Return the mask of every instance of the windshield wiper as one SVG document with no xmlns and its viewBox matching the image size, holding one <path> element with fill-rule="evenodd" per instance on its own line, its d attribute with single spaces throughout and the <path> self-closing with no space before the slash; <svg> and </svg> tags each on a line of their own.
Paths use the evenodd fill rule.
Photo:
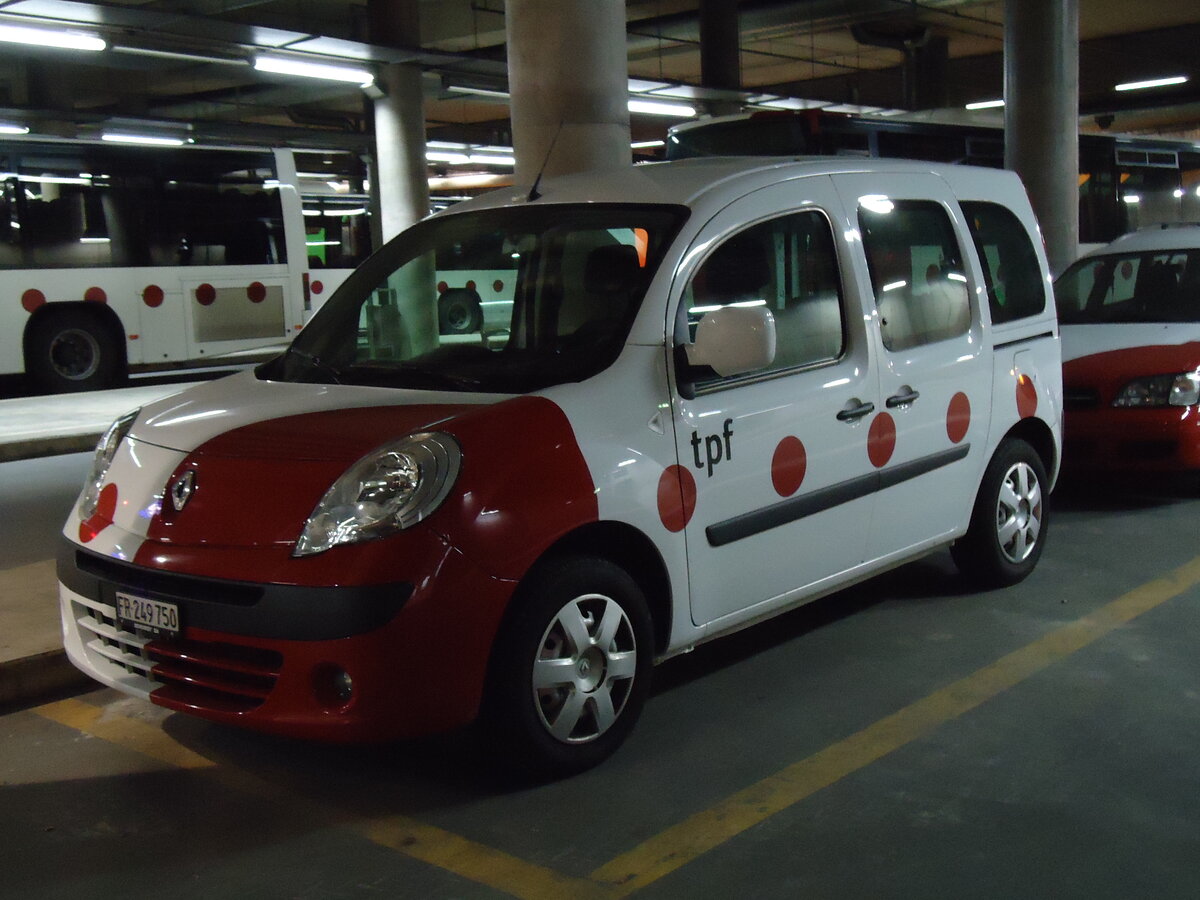
<svg viewBox="0 0 1200 900">
<path fill-rule="evenodd" d="M 415 363 L 398 361 L 375 364 L 358 363 L 352 368 L 356 371 L 370 370 L 386 375 L 394 374 L 415 376 L 426 380 L 431 384 L 452 389 L 475 388 L 482 384 L 480 380 L 461 375 L 452 374 Z"/>
<path fill-rule="evenodd" d="M 337 384 L 343 384 L 341 377 L 343 373 L 336 367 L 323 361 L 315 355 L 291 345 L 285 355 L 295 355 L 311 366 L 310 367 L 327 375 Z"/>
</svg>

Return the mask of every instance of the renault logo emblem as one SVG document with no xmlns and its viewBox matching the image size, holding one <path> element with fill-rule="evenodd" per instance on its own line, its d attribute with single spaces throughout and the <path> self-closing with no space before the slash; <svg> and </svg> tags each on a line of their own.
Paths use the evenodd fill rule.
<svg viewBox="0 0 1200 900">
<path fill-rule="evenodd" d="M 170 486 L 170 494 L 173 507 L 177 512 L 182 510 L 188 502 L 194 491 L 195 485 L 195 475 L 194 470 L 189 469 Z"/>
</svg>

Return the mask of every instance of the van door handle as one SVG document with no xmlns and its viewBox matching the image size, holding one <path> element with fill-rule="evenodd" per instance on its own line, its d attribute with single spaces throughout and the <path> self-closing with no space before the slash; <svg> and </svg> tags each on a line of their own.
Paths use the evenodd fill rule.
<svg viewBox="0 0 1200 900">
<path fill-rule="evenodd" d="M 919 392 L 906 387 L 907 393 L 899 393 L 886 399 L 886 405 L 888 409 L 893 409 L 898 407 L 910 405 L 919 398 Z"/>
<path fill-rule="evenodd" d="M 845 422 L 852 422 L 858 420 L 874 411 L 875 407 L 873 403 L 863 403 L 853 399 L 850 403 L 857 403 L 857 405 L 845 408 L 837 413 L 837 420 Z"/>
</svg>

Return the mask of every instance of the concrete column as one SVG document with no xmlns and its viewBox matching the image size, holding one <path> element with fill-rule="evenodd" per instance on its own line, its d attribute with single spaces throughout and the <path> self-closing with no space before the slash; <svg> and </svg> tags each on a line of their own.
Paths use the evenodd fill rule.
<svg viewBox="0 0 1200 900">
<path fill-rule="evenodd" d="M 530 185 L 543 169 L 546 176 L 616 168 L 631 165 L 625 13 L 623 0 L 507 0 L 506 11 L 510 100 L 517 183 Z"/>
<path fill-rule="evenodd" d="M 1005 165 L 1022 176 L 1041 226 L 1052 271 L 1057 274 L 1076 258 L 1078 250 L 1078 0 L 1006 0 L 1004 40 Z"/>
<path fill-rule="evenodd" d="M 424 115 L 421 72 L 418 67 L 395 64 L 381 67 L 376 83 L 383 95 L 374 101 L 374 123 L 376 146 L 376 179 L 372 179 L 372 192 L 379 197 L 381 237 L 385 241 L 428 214 L 429 200 L 425 153 Z M 368 17 L 370 40 L 375 43 L 400 48 L 418 47 L 420 43 L 419 0 L 368 0 Z"/>
<path fill-rule="evenodd" d="M 698 9 L 700 41 L 701 85 L 710 88 L 737 90 L 741 89 L 740 50 L 740 26 L 737 0 L 700 0 Z M 741 111 L 741 103 L 736 101 L 718 101 L 707 104 L 709 112 L 716 115 L 734 114 Z"/>
</svg>

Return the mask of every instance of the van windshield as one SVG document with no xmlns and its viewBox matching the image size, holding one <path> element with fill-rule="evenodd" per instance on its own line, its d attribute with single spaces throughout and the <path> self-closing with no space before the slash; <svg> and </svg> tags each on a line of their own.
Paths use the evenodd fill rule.
<svg viewBox="0 0 1200 900">
<path fill-rule="evenodd" d="M 1066 324 L 1200 322 L 1200 250 L 1170 250 L 1164 251 L 1103 255 L 1079 260 L 1064 272 L 1055 283 L 1055 295 L 1060 322 Z"/>
<path fill-rule="evenodd" d="M 687 208 L 662 205 L 561 204 L 514 207 L 452 214 L 428 219 L 403 232 L 365 262 L 323 306 L 284 355 L 258 369 L 260 379 L 519 394 L 561 383 L 582 381 L 615 361 L 662 255 L 686 217 Z"/>
</svg>

